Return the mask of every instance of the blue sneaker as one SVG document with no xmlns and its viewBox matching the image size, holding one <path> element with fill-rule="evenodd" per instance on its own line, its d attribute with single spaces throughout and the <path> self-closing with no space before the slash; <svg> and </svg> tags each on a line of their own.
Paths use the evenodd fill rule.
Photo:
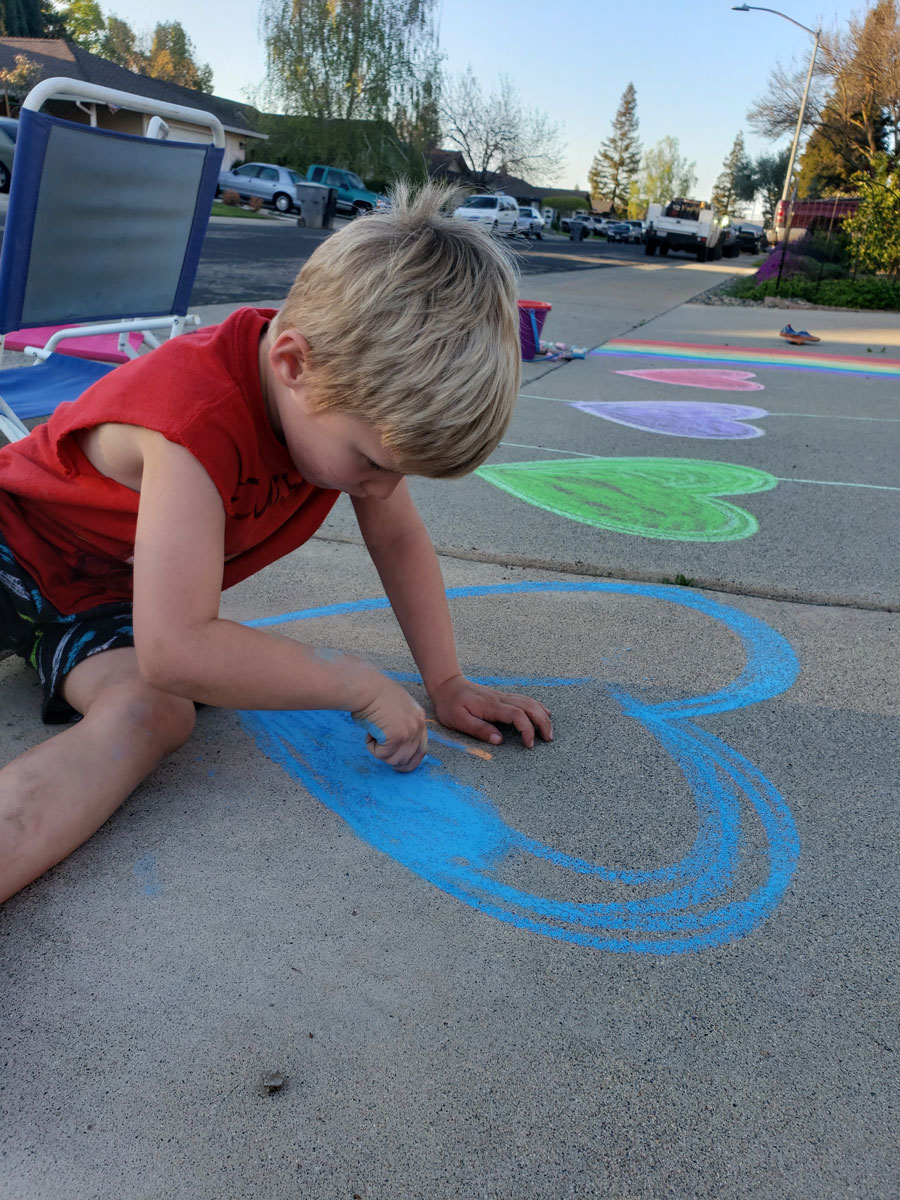
<svg viewBox="0 0 900 1200">
<path fill-rule="evenodd" d="M 804 344 L 821 342 L 820 338 L 806 331 L 795 331 L 789 323 L 781 330 L 779 335 L 795 344 Z"/>
</svg>

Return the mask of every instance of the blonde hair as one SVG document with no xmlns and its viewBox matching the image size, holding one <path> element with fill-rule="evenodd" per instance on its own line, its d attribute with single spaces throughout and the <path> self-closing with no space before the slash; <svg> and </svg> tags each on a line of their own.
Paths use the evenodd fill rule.
<svg viewBox="0 0 900 1200">
<path fill-rule="evenodd" d="M 497 446 L 511 418 L 519 388 L 521 365 L 515 273 L 509 255 L 485 232 L 448 214 L 462 199 L 462 193 L 429 182 L 415 193 L 404 183 L 392 190 L 390 211 L 360 217 L 322 243 L 303 266 L 274 324 L 275 334 L 294 328 L 308 340 L 311 393 L 315 410 L 336 409 L 372 422 L 404 473 L 450 478 L 472 472 Z"/>
</svg>

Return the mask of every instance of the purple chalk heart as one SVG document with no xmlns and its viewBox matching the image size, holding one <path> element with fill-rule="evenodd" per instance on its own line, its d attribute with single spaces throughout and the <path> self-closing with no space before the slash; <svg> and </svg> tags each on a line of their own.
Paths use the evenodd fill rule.
<svg viewBox="0 0 900 1200">
<path fill-rule="evenodd" d="M 655 382 L 699 388 L 734 391 L 755 391 L 765 389 L 763 384 L 751 381 L 755 378 L 754 373 L 740 370 L 688 368 L 671 368 L 625 371 L 619 371 L 615 373 Z"/>
<path fill-rule="evenodd" d="M 712 439 L 742 439 L 760 437 L 764 431 L 758 427 L 740 423 L 752 419 L 768 416 L 767 411 L 760 408 L 720 403 L 679 401 L 662 401 L 608 402 L 574 402 L 573 407 L 613 422 L 644 431 L 675 436 Z"/>
</svg>

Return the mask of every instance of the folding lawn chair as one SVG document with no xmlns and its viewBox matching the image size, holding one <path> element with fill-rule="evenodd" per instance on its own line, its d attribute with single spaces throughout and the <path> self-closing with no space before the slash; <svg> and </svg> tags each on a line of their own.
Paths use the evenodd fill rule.
<svg viewBox="0 0 900 1200">
<path fill-rule="evenodd" d="M 43 348 L 28 349 L 40 360 L 34 365 L 0 371 L 0 433 L 15 441 L 28 433 L 22 418 L 46 416 L 62 401 L 74 399 L 116 365 L 53 352 L 62 340 L 118 334 L 122 349 L 135 331 L 152 346 L 159 345 L 152 331 L 168 328 L 170 337 L 181 333 L 186 323 L 199 324 L 187 309 L 224 153 L 224 130 L 213 114 L 64 78 L 40 82 L 28 95 L 21 110 L 14 168 L 0 263 L 0 358 L 6 334 L 28 327 L 58 326 Z M 49 98 L 110 105 L 150 115 L 144 135 L 127 134 L 70 121 L 39 111 Z M 167 120 L 203 126 L 210 131 L 211 143 L 170 141 Z"/>
</svg>

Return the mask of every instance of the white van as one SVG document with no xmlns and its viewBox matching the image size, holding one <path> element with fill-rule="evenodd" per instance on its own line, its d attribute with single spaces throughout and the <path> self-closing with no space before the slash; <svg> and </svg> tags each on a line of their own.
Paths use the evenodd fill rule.
<svg viewBox="0 0 900 1200">
<path fill-rule="evenodd" d="M 481 224 L 494 233 L 512 235 L 518 232 L 520 220 L 518 204 L 514 198 L 501 194 L 474 194 L 453 212 L 454 217 Z"/>
</svg>

